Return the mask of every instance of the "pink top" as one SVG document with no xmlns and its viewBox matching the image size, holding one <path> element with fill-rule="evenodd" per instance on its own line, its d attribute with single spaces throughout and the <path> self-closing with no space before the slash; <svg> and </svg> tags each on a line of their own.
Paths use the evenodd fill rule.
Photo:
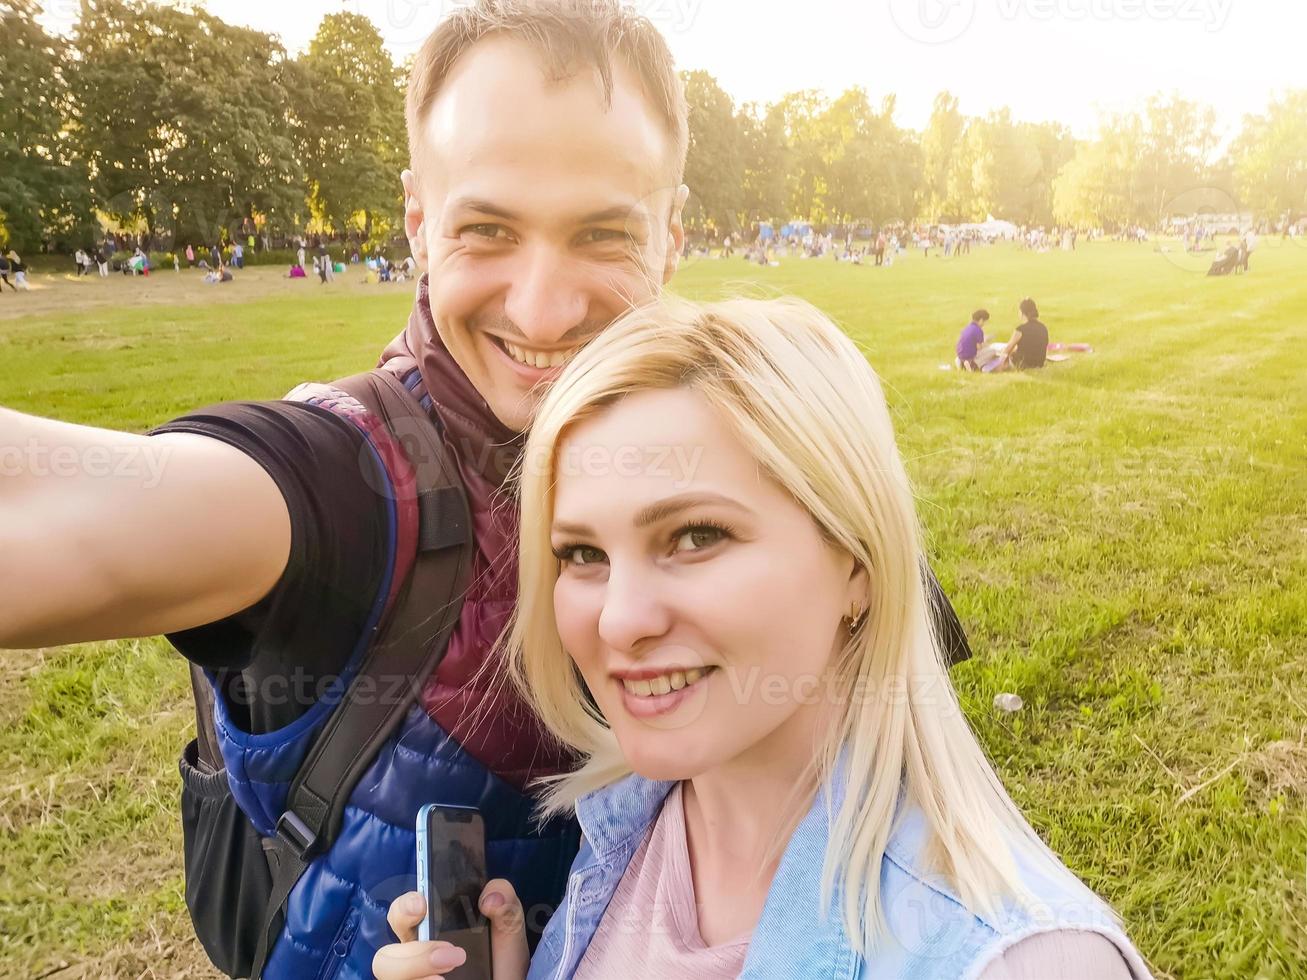
<svg viewBox="0 0 1307 980">
<path fill-rule="evenodd" d="M 749 933 L 723 945 L 707 947 L 699 934 L 697 908 L 690 868 L 680 783 L 669 794 L 651 832 L 631 860 L 574 975 L 576 980 L 610 980 L 614 977 L 675 978 L 692 977 L 698 980 L 733 980 L 742 972 L 750 938 Z M 638 971 L 633 971 L 632 964 L 640 964 Z"/>
<path fill-rule="evenodd" d="M 697 980 L 734 980 L 743 971 L 751 933 L 719 946 L 706 946 L 701 938 L 689 859 L 681 787 L 679 783 L 669 795 L 651 832 L 631 860 L 574 975 L 575 980 L 611 980 L 614 976 L 658 980 L 693 977 Z M 1132 972 L 1113 942 L 1094 932 L 1065 929 L 1042 932 L 1015 943 L 989 962 L 979 976 L 983 980 L 1131 980 Z"/>
</svg>

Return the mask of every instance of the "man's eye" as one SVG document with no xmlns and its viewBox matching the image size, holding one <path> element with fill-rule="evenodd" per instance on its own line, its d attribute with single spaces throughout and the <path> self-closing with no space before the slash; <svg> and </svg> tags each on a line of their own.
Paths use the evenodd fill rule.
<svg viewBox="0 0 1307 980">
<path fill-rule="evenodd" d="M 501 225 L 486 223 L 466 226 L 460 231 L 460 234 L 471 234 L 478 237 L 486 239 L 493 239 L 507 236 L 505 230 Z"/>
<path fill-rule="evenodd" d="M 615 242 L 625 244 L 634 244 L 633 237 L 623 230 L 600 228 L 588 230 L 582 234 L 580 239 L 583 244 L 598 244 Z"/>
<path fill-rule="evenodd" d="M 695 551 L 708 547 L 724 539 L 727 535 L 724 529 L 709 525 L 686 527 L 676 538 L 673 552 Z"/>
</svg>

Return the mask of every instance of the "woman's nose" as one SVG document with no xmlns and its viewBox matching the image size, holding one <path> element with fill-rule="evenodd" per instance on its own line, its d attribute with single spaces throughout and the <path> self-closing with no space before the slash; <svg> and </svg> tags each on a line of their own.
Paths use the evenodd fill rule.
<svg viewBox="0 0 1307 980">
<path fill-rule="evenodd" d="M 611 569 L 609 575 L 599 622 L 600 639 L 612 649 L 630 651 L 646 640 L 664 635 L 668 630 L 671 619 L 668 606 L 663 600 L 651 576 Z"/>
</svg>

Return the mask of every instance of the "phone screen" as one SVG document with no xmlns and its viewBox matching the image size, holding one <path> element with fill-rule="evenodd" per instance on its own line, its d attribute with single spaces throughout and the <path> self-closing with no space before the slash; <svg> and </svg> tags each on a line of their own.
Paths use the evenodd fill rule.
<svg viewBox="0 0 1307 980">
<path fill-rule="evenodd" d="M 467 953 L 467 963 L 446 975 L 457 980 L 490 980 L 491 974 L 488 921 L 480 914 L 478 904 L 481 892 L 487 882 L 484 827 L 481 815 L 473 808 L 429 805 L 422 808 L 418 817 L 418 888 L 426 896 L 428 911 L 419 933 L 420 939 L 438 939 L 457 945 Z"/>
</svg>

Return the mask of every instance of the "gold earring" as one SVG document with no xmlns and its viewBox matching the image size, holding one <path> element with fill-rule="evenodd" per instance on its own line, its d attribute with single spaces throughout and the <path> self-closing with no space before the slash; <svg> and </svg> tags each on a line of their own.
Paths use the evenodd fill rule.
<svg viewBox="0 0 1307 980">
<path fill-rule="evenodd" d="M 851 636 L 855 634 L 860 622 L 862 615 L 862 607 L 855 601 L 851 606 L 848 618 L 849 622 L 848 627 L 848 631 Z"/>
</svg>

